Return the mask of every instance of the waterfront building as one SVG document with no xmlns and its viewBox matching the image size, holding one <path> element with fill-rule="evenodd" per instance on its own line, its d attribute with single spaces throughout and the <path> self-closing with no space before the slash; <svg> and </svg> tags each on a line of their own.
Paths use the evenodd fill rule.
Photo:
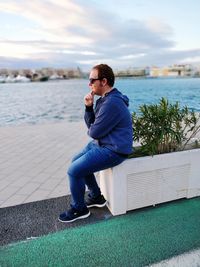
<svg viewBox="0 0 200 267">
<path fill-rule="evenodd" d="M 146 76 L 147 72 L 147 69 L 145 68 L 127 68 L 129 69 L 121 70 L 115 70 L 114 72 L 116 77 L 142 77 Z"/>
<path fill-rule="evenodd" d="M 174 65 L 167 67 L 160 68 L 158 67 L 151 67 L 150 70 L 150 76 L 153 77 L 193 77 L 195 72 L 195 68 L 191 65 L 187 64 L 189 65 Z"/>
</svg>

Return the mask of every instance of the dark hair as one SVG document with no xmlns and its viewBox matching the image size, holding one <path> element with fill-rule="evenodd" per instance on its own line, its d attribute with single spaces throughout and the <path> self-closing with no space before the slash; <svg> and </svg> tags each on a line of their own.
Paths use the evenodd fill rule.
<svg viewBox="0 0 200 267">
<path fill-rule="evenodd" d="M 94 70 L 95 68 L 98 72 L 98 78 L 101 79 L 106 78 L 107 80 L 108 85 L 112 87 L 114 85 L 115 79 L 115 78 L 112 68 L 110 67 L 106 64 L 100 64 L 93 67 Z"/>
</svg>

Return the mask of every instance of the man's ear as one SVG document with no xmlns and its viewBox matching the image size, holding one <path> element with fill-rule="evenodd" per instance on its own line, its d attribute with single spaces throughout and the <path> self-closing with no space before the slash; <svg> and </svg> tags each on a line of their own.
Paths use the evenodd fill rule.
<svg viewBox="0 0 200 267">
<path fill-rule="evenodd" d="M 105 78 L 102 79 L 103 86 L 106 86 L 107 84 L 107 79 Z"/>
</svg>

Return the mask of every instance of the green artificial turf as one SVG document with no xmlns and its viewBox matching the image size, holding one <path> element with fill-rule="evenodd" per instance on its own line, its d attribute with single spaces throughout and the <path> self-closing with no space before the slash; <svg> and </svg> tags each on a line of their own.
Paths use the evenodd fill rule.
<svg viewBox="0 0 200 267">
<path fill-rule="evenodd" d="M 91 224 L 76 228 L 69 229 L 33 240 L 25 242 L 21 242 L 0 248 L 0 266 L 15 266 L 25 267 L 34 266 L 72 266 L 76 267 L 81 266 L 99 266 L 103 267 L 108 266 L 123 266 L 127 267 L 131 266 L 135 267 L 148 265 L 185 252 L 200 247 L 200 198 L 193 198 L 195 199 L 177 201 L 155 207 L 138 210 L 133 212 L 94 224 Z"/>
</svg>

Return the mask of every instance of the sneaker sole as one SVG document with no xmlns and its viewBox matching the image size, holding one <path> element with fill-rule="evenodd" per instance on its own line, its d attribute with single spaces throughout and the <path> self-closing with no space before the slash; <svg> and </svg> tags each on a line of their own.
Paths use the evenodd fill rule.
<svg viewBox="0 0 200 267">
<path fill-rule="evenodd" d="M 102 204 L 95 204 L 87 205 L 87 208 L 96 207 L 100 208 L 106 206 L 107 202 L 106 202 Z"/>
<path fill-rule="evenodd" d="M 60 219 L 59 217 L 58 219 L 59 221 L 65 223 L 70 223 L 80 219 L 84 219 L 90 216 L 91 215 L 90 211 L 89 213 L 81 216 L 69 221 L 65 221 Z"/>
</svg>

